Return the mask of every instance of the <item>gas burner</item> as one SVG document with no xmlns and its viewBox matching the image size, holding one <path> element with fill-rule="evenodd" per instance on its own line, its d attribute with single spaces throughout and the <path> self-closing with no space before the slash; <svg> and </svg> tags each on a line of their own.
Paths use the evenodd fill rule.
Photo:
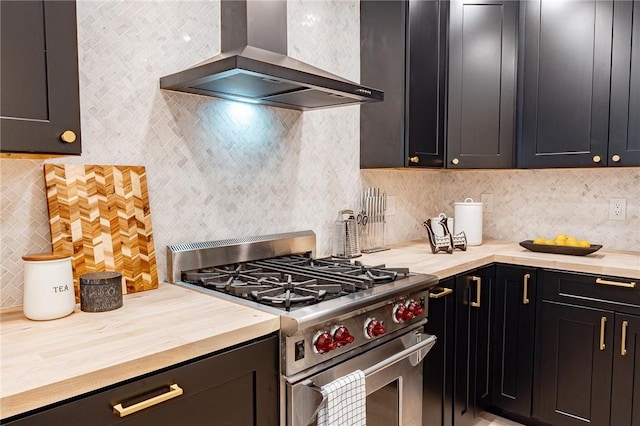
<svg viewBox="0 0 640 426">
<path fill-rule="evenodd" d="M 282 282 L 266 279 L 264 282 L 272 287 L 264 290 L 250 292 L 252 297 L 257 301 L 264 302 L 278 306 L 283 306 L 286 310 L 290 310 L 292 304 L 314 303 L 323 299 L 329 290 L 335 293 L 339 293 L 342 288 L 338 285 L 319 285 L 316 279 L 312 279 L 302 282 L 294 282 L 291 275 L 286 275 L 286 282 Z"/>
</svg>

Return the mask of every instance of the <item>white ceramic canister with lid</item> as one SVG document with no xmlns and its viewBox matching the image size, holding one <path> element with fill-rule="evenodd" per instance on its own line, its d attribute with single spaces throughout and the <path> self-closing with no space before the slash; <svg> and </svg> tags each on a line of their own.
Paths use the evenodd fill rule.
<svg viewBox="0 0 640 426">
<path fill-rule="evenodd" d="M 473 202 L 472 198 L 467 198 L 462 202 L 454 202 L 454 233 L 457 234 L 464 231 L 467 240 L 467 244 L 472 246 L 474 245 L 482 245 L 483 219 L 483 202 Z"/>
<path fill-rule="evenodd" d="M 33 320 L 50 320 L 66 316 L 72 313 L 76 306 L 71 258 L 70 254 L 48 253 L 25 254 L 22 258 L 24 262 L 24 289 L 23 310 L 26 317 Z"/>
</svg>

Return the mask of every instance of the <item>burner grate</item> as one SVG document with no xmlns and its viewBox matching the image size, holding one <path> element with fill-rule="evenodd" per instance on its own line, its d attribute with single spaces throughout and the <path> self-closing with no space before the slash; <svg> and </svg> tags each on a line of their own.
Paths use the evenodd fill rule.
<svg viewBox="0 0 640 426">
<path fill-rule="evenodd" d="M 361 291 L 382 284 L 394 281 L 400 276 L 409 276 L 409 269 L 400 269 L 386 268 L 385 265 L 367 266 L 359 261 L 352 262 L 348 259 L 328 258 L 314 259 L 305 255 L 290 255 L 268 259 L 200 269 L 193 271 L 183 271 L 182 276 L 183 281 L 265 304 L 289 310 L 296 306 L 303 306 L 316 303 L 350 293 Z"/>
</svg>

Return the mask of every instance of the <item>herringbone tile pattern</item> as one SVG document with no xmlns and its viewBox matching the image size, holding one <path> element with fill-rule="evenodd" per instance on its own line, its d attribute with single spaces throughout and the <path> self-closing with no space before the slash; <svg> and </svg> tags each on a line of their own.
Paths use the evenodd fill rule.
<svg viewBox="0 0 640 426">
<path fill-rule="evenodd" d="M 77 1 L 83 156 L 47 161 L 57 163 L 145 165 L 147 174 L 159 278 L 166 279 L 166 244 L 311 229 L 317 233 L 319 255 L 330 253 L 333 223 L 340 208 L 357 208 L 359 191 L 367 187 L 379 187 L 396 197 L 396 215 L 388 217 L 387 243 L 425 237 L 421 221 L 442 211 L 452 216 L 454 202 L 486 192 L 494 194 L 494 212 L 484 216 L 485 237 L 521 240 L 563 229 L 612 248 L 640 250 L 640 169 L 546 170 L 441 172 L 437 171 L 359 170 L 359 107 L 352 106 L 305 113 L 243 104 L 159 90 L 158 78 L 209 58 L 219 52 L 219 2 L 215 0 L 148 0 L 81 0 Z M 51 249 L 41 160 L 0 160 L 0 307 L 19 305 L 22 300 L 22 254 Z M 359 81 L 359 3 L 355 0 L 288 0 L 289 54 L 294 57 L 351 80 Z M 605 218 L 609 197 L 628 198 L 627 222 L 610 222 Z"/>
</svg>

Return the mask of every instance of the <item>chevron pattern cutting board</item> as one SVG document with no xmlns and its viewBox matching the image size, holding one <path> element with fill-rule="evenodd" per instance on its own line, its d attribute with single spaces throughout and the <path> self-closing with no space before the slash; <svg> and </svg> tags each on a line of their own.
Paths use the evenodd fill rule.
<svg viewBox="0 0 640 426">
<path fill-rule="evenodd" d="M 54 252 L 72 253 L 76 299 L 80 298 L 78 277 L 86 273 L 109 270 L 121 272 L 128 293 L 157 288 L 158 280 L 151 216 L 145 170 L 143 166 L 89 165 L 80 164 L 45 164 L 44 168 L 52 246 Z"/>
</svg>

